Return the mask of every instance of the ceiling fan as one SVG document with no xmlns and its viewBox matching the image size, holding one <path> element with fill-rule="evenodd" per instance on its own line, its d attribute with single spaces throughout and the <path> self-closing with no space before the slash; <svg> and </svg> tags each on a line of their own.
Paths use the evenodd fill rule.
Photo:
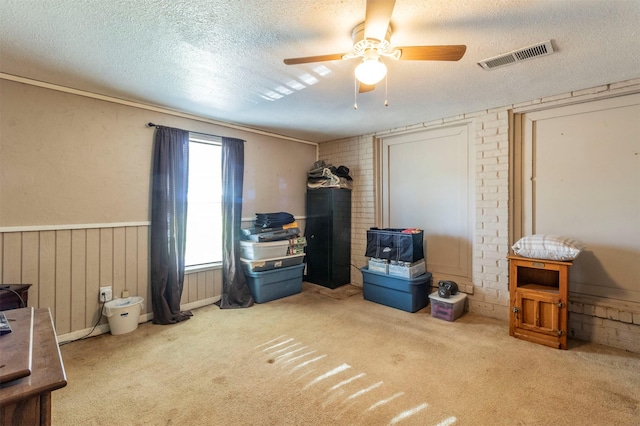
<svg viewBox="0 0 640 426">
<path fill-rule="evenodd" d="M 391 33 L 390 20 L 396 0 L 367 0 L 366 7 L 365 21 L 354 28 L 352 34 L 354 44 L 352 52 L 285 59 L 284 64 L 292 65 L 316 62 L 361 58 L 361 63 L 355 68 L 355 76 L 359 83 L 359 93 L 367 92 L 375 88 L 375 84 L 382 80 L 386 75 L 387 70 L 382 58 L 387 58 L 393 60 L 423 60 L 456 61 L 462 58 L 466 50 L 466 45 L 411 46 L 397 47 L 391 46 L 390 41 Z"/>
</svg>

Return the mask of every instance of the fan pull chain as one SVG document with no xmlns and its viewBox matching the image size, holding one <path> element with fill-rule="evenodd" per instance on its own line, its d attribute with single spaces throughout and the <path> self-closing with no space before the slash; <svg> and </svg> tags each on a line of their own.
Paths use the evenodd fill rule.
<svg viewBox="0 0 640 426">
<path fill-rule="evenodd" d="M 357 110 L 358 106 L 357 105 L 357 98 L 358 84 L 357 79 L 354 75 L 354 110 Z"/>
<path fill-rule="evenodd" d="M 388 72 L 385 76 L 385 99 L 384 106 L 387 107 L 388 107 L 389 103 L 388 102 Z"/>
</svg>

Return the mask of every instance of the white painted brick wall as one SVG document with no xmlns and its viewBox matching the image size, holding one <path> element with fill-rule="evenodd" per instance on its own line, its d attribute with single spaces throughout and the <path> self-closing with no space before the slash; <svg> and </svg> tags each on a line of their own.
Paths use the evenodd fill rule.
<svg viewBox="0 0 640 426">
<path fill-rule="evenodd" d="M 542 98 L 516 104 L 435 120 L 379 133 L 387 135 L 394 132 L 431 127 L 463 120 L 473 119 L 475 124 L 475 182 L 475 228 L 473 246 L 472 288 L 468 292 L 468 308 L 471 312 L 508 321 L 509 315 L 508 264 L 506 257 L 509 250 L 509 111 L 523 112 L 530 108 L 558 106 L 616 95 L 640 92 L 640 78 Z M 336 165 L 344 165 L 350 168 L 354 183 L 352 195 L 352 241 L 351 276 L 352 284 L 362 286 L 362 275 L 359 268 L 366 265 L 366 230 L 375 225 L 375 184 L 373 180 L 374 162 L 374 139 L 377 135 L 372 134 L 319 144 L 319 158 Z M 571 337 L 603 344 L 640 353 L 640 304 L 627 304 L 621 308 L 615 302 L 587 300 L 587 302 L 570 300 L 569 315 L 569 332 Z"/>
</svg>

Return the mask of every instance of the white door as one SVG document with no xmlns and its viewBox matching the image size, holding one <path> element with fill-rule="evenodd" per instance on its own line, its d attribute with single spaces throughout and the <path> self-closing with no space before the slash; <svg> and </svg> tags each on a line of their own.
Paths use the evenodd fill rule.
<svg viewBox="0 0 640 426">
<path fill-rule="evenodd" d="M 523 198 L 522 213 L 524 234 L 552 234 L 572 237 L 584 243 L 588 247 L 576 260 L 570 272 L 570 292 L 635 302 L 640 302 L 640 95 L 631 95 L 525 114 L 523 122 L 522 181 Z"/>
<path fill-rule="evenodd" d="M 428 272 L 471 280 L 471 261 L 473 212 L 472 193 L 474 186 L 472 180 L 472 136 L 471 123 L 386 137 L 381 140 L 381 159 L 382 221 L 384 227 L 397 228 L 417 227 L 423 229 L 425 234 L 424 246 Z"/>
</svg>

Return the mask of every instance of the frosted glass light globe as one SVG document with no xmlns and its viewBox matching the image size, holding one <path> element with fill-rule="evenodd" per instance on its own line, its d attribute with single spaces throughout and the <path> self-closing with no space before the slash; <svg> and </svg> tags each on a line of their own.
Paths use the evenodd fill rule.
<svg viewBox="0 0 640 426">
<path fill-rule="evenodd" d="M 368 85 L 374 85 L 380 81 L 384 78 L 387 72 L 386 66 L 376 58 L 374 59 L 365 59 L 356 67 L 355 71 L 355 75 L 358 80 L 362 83 Z"/>
</svg>

